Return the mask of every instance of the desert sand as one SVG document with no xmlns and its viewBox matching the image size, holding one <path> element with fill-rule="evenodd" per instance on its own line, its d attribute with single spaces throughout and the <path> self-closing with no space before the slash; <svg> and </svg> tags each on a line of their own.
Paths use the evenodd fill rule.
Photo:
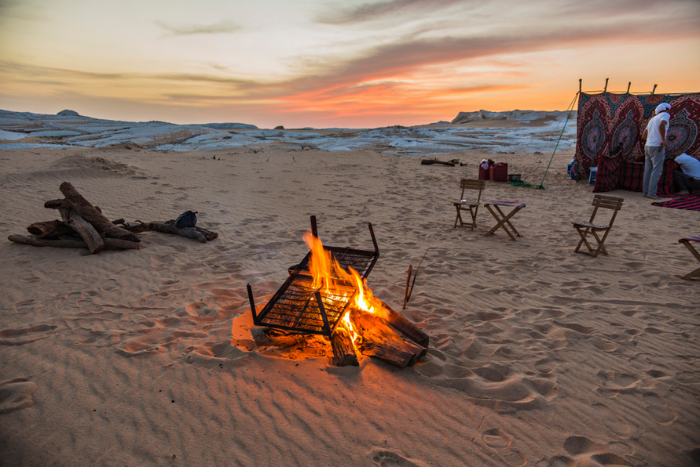
<svg viewBox="0 0 700 467">
<path fill-rule="evenodd" d="M 483 198 L 519 201 L 528 205 L 512 220 L 522 236 L 512 242 L 503 232 L 482 236 L 495 222 L 485 209 L 479 210 L 477 230 L 453 229 L 460 178 L 473 178 L 483 156 L 510 163 L 510 172 L 527 173 L 550 158 L 541 154 L 494 154 L 470 150 L 453 154 L 467 166 L 420 166 L 418 159 L 363 151 L 329 152 L 270 147 L 255 151 L 245 148 L 212 152 L 160 152 L 120 146 L 109 148 L 0 150 L 0 257 L 0 459 L 3 466 L 538 466 L 693 466 L 700 455 L 700 341 L 698 337 L 700 285 L 679 278 L 698 265 L 677 239 L 698 233 L 698 212 L 653 207 L 640 193 L 612 192 L 626 200 L 606 245 L 610 255 L 594 258 L 573 253 L 578 237 L 570 221 L 588 219 L 592 210 L 590 185 L 569 181 L 565 168 L 572 152 L 557 153 L 542 191 L 489 182 Z M 256 347 L 246 329 L 251 323 L 245 284 L 252 284 L 259 306 L 267 301 L 307 250 L 302 238 L 312 214 L 318 217 L 320 238 L 327 244 L 372 249 L 366 223 L 373 223 L 381 255 L 367 282 L 377 296 L 400 311 L 408 266 L 416 266 L 429 247 L 405 315 L 431 336 L 429 354 L 415 367 L 402 369 L 365 357 L 359 367 L 330 367 L 321 347 L 292 354 Z M 142 233 L 142 249 L 91 254 L 80 250 L 37 248 L 5 241 L 9 234 L 24 234 L 29 223 L 58 217 L 42 203 L 61 196 L 57 186 L 67 180 L 111 219 L 167 220 L 188 209 L 198 211 L 199 225 L 219 232 L 219 239 L 204 244 L 155 232 Z"/>
</svg>

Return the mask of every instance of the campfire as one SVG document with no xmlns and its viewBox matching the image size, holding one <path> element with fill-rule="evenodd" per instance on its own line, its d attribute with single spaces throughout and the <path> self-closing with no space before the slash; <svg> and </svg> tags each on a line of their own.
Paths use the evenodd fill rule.
<svg viewBox="0 0 700 467">
<path fill-rule="evenodd" d="M 256 311 L 252 288 L 248 284 L 248 292 L 254 324 L 261 327 L 250 330 L 259 345 L 290 346 L 300 344 L 311 335 L 320 335 L 329 340 L 332 351 L 331 363 L 336 366 L 359 365 L 359 356 L 374 357 L 401 367 L 412 366 L 426 353 L 430 338 L 412 323 L 375 296 L 367 285 L 367 278 L 379 256 L 379 252 L 371 223 L 369 229 L 376 250 L 370 251 L 324 246 L 318 236 L 315 217 L 311 217 L 312 230 L 303 236 L 310 251 L 301 263 L 290 268 L 287 279 L 260 312 Z"/>
</svg>

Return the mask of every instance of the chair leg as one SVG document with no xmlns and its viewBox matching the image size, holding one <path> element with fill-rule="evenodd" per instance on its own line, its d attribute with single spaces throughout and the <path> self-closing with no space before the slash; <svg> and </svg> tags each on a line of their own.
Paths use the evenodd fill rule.
<svg viewBox="0 0 700 467">
<path fill-rule="evenodd" d="M 591 229 L 587 226 L 583 232 L 582 232 L 580 227 L 576 226 L 576 228 L 581 238 L 581 239 L 574 251 L 578 253 L 582 245 L 585 244 L 587 247 L 590 253 L 594 252 L 592 248 L 586 239 L 586 237 Z"/>
<path fill-rule="evenodd" d="M 516 239 L 508 229 L 506 223 L 512 226 L 507 220 L 520 210 L 517 207 L 506 216 L 503 216 L 503 212 L 496 205 L 495 207 L 502 217 L 503 218 L 499 219 L 498 215 L 492 210 L 490 205 L 486 205 L 487 209 L 490 211 L 494 218 L 498 221 L 496 225 L 487 232 L 484 236 L 488 236 L 492 234 L 499 228 L 503 228 L 503 229 L 514 242 Z"/>
<path fill-rule="evenodd" d="M 497 204 L 496 208 L 504 219 L 504 220 L 507 224 L 517 236 L 520 236 L 519 232 L 514 227 L 509 220 L 512 216 L 520 210 L 521 209 L 516 207 L 516 208 L 509 213 L 508 215 L 504 215 L 504 214 Z"/>
<path fill-rule="evenodd" d="M 680 242 L 683 243 L 695 258 L 700 262 L 700 253 L 693 247 L 689 241 L 684 240 Z M 685 280 L 689 280 L 694 277 L 700 275 L 700 268 L 699 268 L 681 278 Z"/>
<path fill-rule="evenodd" d="M 456 229 L 458 221 L 461 224 L 459 225 L 463 224 L 460 211 L 460 207 L 459 206 L 455 206 L 457 211 L 454 227 Z"/>
<path fill-rule="evenodd" d="M 605 254 L 607 257 L 608 253 L 604 245 L 605 242 L 610 231 L 609 227 L 608 229 L 605 230 L 605 233 L 601 240 L 600 238 L 599 238 L 595 230 L 593 230 L 594 237 L 595 237 L 599 244 L 599 246 L 594 256 L 595 257 L 601 252 L 602 252 L 604 256 Z"/>
<path fill-rule="evenodd" d="M 476 213 L 473 207 L 471 206 L 469 208 L 471 217 L 472 219 L 471 228 L 472 232 L 476 226 Z"/>
</svg>

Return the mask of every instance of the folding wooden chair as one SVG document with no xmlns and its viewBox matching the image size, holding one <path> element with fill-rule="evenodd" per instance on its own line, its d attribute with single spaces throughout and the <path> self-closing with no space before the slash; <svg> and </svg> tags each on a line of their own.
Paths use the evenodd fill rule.
<svg viewBox="0 0 700 467">
<path fill-rule="evenodd" d="M 603 245 L 612 227 L 614 221 L 618 212 L 621 208 L 624 200 L 623 198 L 614 197 L 602 195 L 595 195 L 592 204 L 594 208 L 591 218 L 588 222 L 571 222 L 577 230 L 581 238 L 575 250 L 578 253 L 590 254 L 596 258 L 601 251 L 604 255 L 608 255 L 607 251 Z M 608 225 L 593 223 L 599 208 L 610 209 L 615 210 Z M 594 250 L 593 249 L 586 238 L 590 232 L 598 243 L 598 248 Z M 588 249 L 588 252 L 583 251 L 579 251 L 584 243 Z M 602 239 L 597 233 L 604 232 Z"/>
<path fill-rule="evenodd" d="M 693 237 L 681 238 L 678 242 L 684 244 L 695 258 L 700 262 L 700 254 L 690 242 L 700 242 L 700 236 L 695 236 Z M 700 268 L 697 269 L 682 277 L 682 279 L 689 280 L 694 277 L 700 275 Z"/>
<path fill-rule="evenodd" d="M 482 192 L 485 187 L 485 180 L 478 180 L 462 179 L 460 183 L 461 191 L 460 201 L 451 203 L 455 206 L 457 212 L 455 222 L 454 228 L 458 227 L 458 222 L 460 227 L 470 227 L 472 231 L 477 225 L 476 219 L 480 202 Z M 464 199 L 465 190 L 478 190 L 477 200 L 475 202 Z M 471 217 L 471 223 L 464 222 L 461 215 L 461 211 L 468 211 Z"/>
</svg>

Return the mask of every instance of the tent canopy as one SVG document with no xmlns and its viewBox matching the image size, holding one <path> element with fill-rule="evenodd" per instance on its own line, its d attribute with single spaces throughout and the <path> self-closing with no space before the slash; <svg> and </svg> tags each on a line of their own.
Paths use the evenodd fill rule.
<svg viewBox="0 0 700 467">
<path fill-rule="evenodd" d="M 644 145 L 640 138 L 649 120 L 655 115 L 654 110 L 662 101 L 672 105 L 670 125 L 667 134 L 667 151 L 679 150 L 695 157 L 700 156 L 700 137 L 697 132 L 700 121 L 700 93 L 682 94 L 638 94 L 605 92 L 594 94 L 581 92 L 579 96 L 577 121 L 576 168 L 577 177 L 588 179 L 591 167 L 596 167 L 601 156 L 609 154 L 622 143 L 622 157 L 627 160 L 633 159 L 644 160 Z"/>
</svg>

